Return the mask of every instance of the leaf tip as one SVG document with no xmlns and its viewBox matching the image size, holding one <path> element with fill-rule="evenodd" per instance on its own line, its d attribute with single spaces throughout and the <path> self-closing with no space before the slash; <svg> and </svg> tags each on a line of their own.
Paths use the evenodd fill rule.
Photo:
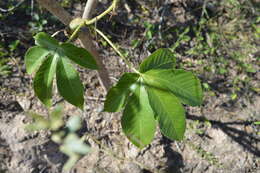
<svg viewBox="0 0 260 173">
<path fill-rule="evenodd" d="M 83 105 L 78 105 L 78 107 L 82 110 L 84 110 L 84 105 L 82 104 Z"/>
</svg>

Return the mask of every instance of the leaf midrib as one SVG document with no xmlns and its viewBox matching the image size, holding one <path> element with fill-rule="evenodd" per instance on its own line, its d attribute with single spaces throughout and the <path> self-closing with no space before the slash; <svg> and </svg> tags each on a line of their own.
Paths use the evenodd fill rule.
<svg viewBox="0 0 260 173">
<path fill-rule="evenodd" d="M 160 97 L 156 94 L 155 93 L 153 90 L 156 90 L 154 89 L 149 90 L 156 96 L 158 101 L 160 104 L 160 105 L 164 111 L 165 111 L 167 115 L 171 115 L 171 111 L 170 113 L 167 108 L 166 109 L 163 103 L 162 105 L 163 101 L 161 101 Z M 179 136 L 175 129 L 174 125 L 173 127 L 174 137 L 175 135 L 178 139 L 179 137 Z M 166 116 L 169 118 L 166 118 L 172 122 L 171 124 L 175 124 L 173 122 L 169 117 L 170 116 Z M 160 117 L 163 116 L 158 113 L 158 116 L 161 118 L 159 119 L 163 119 Z M 162 92 L 164 92 L 163 90 Z"/>
<path fill-rule="evenodd" d="M 57 62 L 57 58 L 58 58 L 56 54 L 55 53 L 51 59 L 51 62 L 50 66 L 48 70 L 47 81 L 48 86 L 49 88 L 50 84 L 52 84 L 55 72 L 55 70 L 53 74 L 52 72 L 54 67 L 54 71 L 56 68 L 55 66 L 57 65 L 55 63 Z"/>
<path fill-rule="evenodd" d="M 71 85 L 71 82 L 70 82 L 71 80 L 68 80 L 69 78 L 66 79 L 69 81 L 69 86 L 73 93 L 73 95 L 77 95 L 77 92 L 75 92 L 75 90 L 73 89 L 73 86 Z M 62 62 L 64 60 L 64 62 L 68 64 L 71 65 L 71 68 L 73 68 L 73 66 L 71 64 L 69 64 L 68 60 L 64 60 L 64 59 L 62 59 Z M 64 63 L 62 63 L 66 76 L 68 76 L 68 74 L 65 67 L 64 67 Z M 65 61 L 67 61 L 67 62 L 65 62 Z M 75 94 L 76 93 L 76 94 Z"/>
</svg>

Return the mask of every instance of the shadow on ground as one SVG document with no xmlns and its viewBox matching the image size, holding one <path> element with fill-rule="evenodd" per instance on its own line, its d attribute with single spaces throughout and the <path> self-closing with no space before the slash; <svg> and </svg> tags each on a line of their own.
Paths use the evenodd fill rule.
<svg viewBox="0 0 260 173">
<path fill-rule="evenodd" d="M 213 128 L 218 128 L 220 129 L 234 141 L 240 145 L 244 147 L 243 148 L 254 155 L 258 157 L 260 157 L 260 151 L 257 147 L 253 146 L 253 143 L 258 142 L 260 142 L 260 139 L 244 131 L 237 129 L 233 127 L 229 127 L 232 125 L 237 125 L 246 126 L 251 125 L 255 122 L 251 121 L 238 121 L 228 122 L 224 122 L 213 120 L 208 120 L 204 117 L 200 117 L 193 115 L 187 115 L 187 119 L 194 120 L 205 121 L 205 120 L 209 121 L 212 125 Z"/>
</svg>

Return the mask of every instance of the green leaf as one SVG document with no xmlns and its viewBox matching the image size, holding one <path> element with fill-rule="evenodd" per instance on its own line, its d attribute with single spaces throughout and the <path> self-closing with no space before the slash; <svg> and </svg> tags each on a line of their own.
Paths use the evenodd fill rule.
<svg viewBox="0 0 260 173">
<path fill-rule="evenodd" d="M 152 85 L 156 85 L 156 83 L 161 84 L 161 86 L 165 89 L 170 91 L 181 100 L 182 103 L 187 104 L 193 106 L 197 106 L 202 104 L 202 90 L 200 82 L 198 78 L 190 72 L 185 71 L 183 70 L 179 70 L 166 69 L 162 70 L 152 70 L 148 72 L 146 72 L 144 76 L 148 84 Z"/>
<path fill-rule="evenodd" d="M 123 106 L 124 106 L 125 102 L 129 95 L 131 91 L 131 87 L 133 87 L 135 82 L 138 80 L 139 75 L 135 73 L 125 73 L 120 79 L 117 84 L 117 85 L 111 88 L 108 93 L 106 97 L 106 100 L 104 106 L 104 110 L 108 112 L 115 112 L 120 111 Z"/>
<path fill-rule="evenodd" d="M 157 119 L 159 123 L 160 129 L 163 134 L 170 139 L 175 140 L 179 140 L 183 139 L 184 134 L 186 125 L 185 122 L 185 113 L 183 108 L 177 97 L 176 98 L 173 94 L 162 89 L 156 89 L 152 87 L 146 87 L 148 93 L 149 101 L 153 111 L 157 115 Z"/>
<path fill-rule="evenodd" d="M 51 112 L 50 117 L 50 129 L 56 131 L 54 130 L 58 130 L 61 126 L 62 127 L 64 123 L 62 119 L 62 107 L 60 106 L 58 106 Z"/>
<path fill-rule="evenodd" d="M 60 130 L 62 131 L 57 131 L 52 133 L 51 138 L 52 141 L 58 144 L 62 143 L 63 139 L 66 134 L 66 131 Z"/>
<path fill-rule="evenodd" d="M 83 142 L 75 133 L 69 133 L 64 140 L 63 146 L 62 144 L 60 147 L 60 151 L 64 153 L 69 157 L 68 161 L 64 164 L 63 169 L 65 171 L 69 171 L 76 163 L 81 157 L 82 155 L 86 154 L 90 151 L 90 147 Z"/>
<path fill-rule="evenodd" d="M 35 131 L 47 129 L 49 128 L 49 124 L 48 120 L 45 119 L 42 115 L 31 112 L 29 112 L 28 115 L 32 117 L 34 122 L 30 124 L 25 126 L 25 129 L 29 131 Z"/>
<path fill-rule="evenodd" d="M 255 125 L 260 125 L 260 121 L 256 121 L 258 122 L 254 122 Z"/>
<path fill-rule="evenodd" d="M 127 104 L 124 110 L 122 119 L 121 120 L 122 127 L 125 134 L 131 142 L 135 145 L 140 148 L 142 148 L 151 143 L 152 139 L 153 139 L 156 127 L 156 123 L 154 118 L 154 114 L 149 104 L 149 102 L 146 90 L 145 90 L 144 86 L 143 86 L 136 84 L 138 85 L 133 93 L 128 100 Z"/>
<path fill-rule="evenodd" d="M 148 57 L 141 63 L 140 68 L 140 72 L 143 73 L 152 69 L 165 69 L 174 68 L 175 64 L 175 56 L 169 49 L 165 48 L 162 48 L 157 50 Z"/>
<path fill-rule="evenodd" d="M 37 70 L 42 63 L 45 58 L 49 53 L 49 51 L 44 48 L 43 48 L 39 46 L 33 46 L 35 47 L 31 47 L 26 53 L 25 58 L 26 69 L 28 74 L 31 74 Z"/>
<path fill-rule="evenodd" d="M 58 90 L 60 94 L 65 100 L 74 105 L 82 109 L 83 109 L 84 98 L 83 97 L 83 91 L 84 89 L 77 72 L 71 64 L 67 58 L 64 57 L 59 59 L 57 67 L 57 74 L 56 72 L 57 84 Z"/>
<path fill-rule="evenodd" d="M 42 64 L 36 74 L 33 83 L 33 85 L 35 93 L 40 100 L 47 106 L 49 107 L 51 106 L 52 88 L 53 81 L 54 75 L 56 70 L 57 58 L 56 56 L 48 56 Z"/>
<path fill-rule="evenodd" d="M 49 35 L 43 32 L 38 33 L 34 38 L 35 40 L 35 44 L 44 48 L 49 49 L 47 50 L 57 51 L 57 47 L 58 49 L 59 47 L 60 46 L 58 41 L 57 40 L 53 38 Z"/>
<path fill-rule="evenodd" d="M 27 52 L 25 58 L 27 73 L 31 74 L 39 69 L 35 76 L 34 83 L 34 89 L 36 94 L 39 98 L 45 105 L 50 106 L 51 104 L 51 94 L 52 88 L 53 74 L 56 70 L 56 65 L 59 61 L 59 68 L 57 74 L 57 81 L 58 89 L 63 98 L 72 104 L 81 108 L 83 108 L 83 87 L 81 83 L 78 74 L 70 64 L 69 59 L 80 65 L 87 68 L 94 69 L 98 68 L 95 60 L 91 54 L 83 48 L 79 48 L 69 43 L 60 43 L 49 35 L 43 32 L 40 32 L 35 37 L 35 42 L 37 46 L 30 48 Z M 46 56 L 55 57 L 55 62 L 53 65 L 50 60 L 46 61 Z"/>
<path fill-rule="evenodd" d="M 74 116 L 70 117 L 66 125 L 71 132 L 75 132 L 81 128 L 81 118 L 78 116 Z"/>
<path fill-rule="evenodd" d="M 64 147 L 65 151 L 66 152 L 62 151 L 66 154 L 70 156 L 71 155 L 73 155 L 73 153 L 82 154 L 84 155 L 85 154 L 89 152 L 90 150 L 89 146 L 84 143 L 75 133 L 69 133 L 64 140 L 64 143 L 62 147 Z"/>
<path fill-rule="evenodd" d="M 74 44 L 67 43 L 65 43 L 61 45 L 61 49 L 62 48 L 65 55 L 70 59 L 76 63 L 86 68 L 93 69 L 98 69 L 96 62 L 92 55 L 86 50 L 82 48 L 79 48 L 73 45 Z"/>
</svg>

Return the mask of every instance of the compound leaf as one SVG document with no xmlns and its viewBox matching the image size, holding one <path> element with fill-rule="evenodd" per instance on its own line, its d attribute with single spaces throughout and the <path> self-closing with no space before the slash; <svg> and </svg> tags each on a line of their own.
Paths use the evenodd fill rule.
<svg viewBox="0 0 260 173">
<path fill-rule="evenodd" d="M 80 65 L 83 67 L 91 69 L 98 69 L 96 62 L 92 55 L 86 50 L 82 48 L 79 48 L 73 45 L 73 44 L 68 43 L 64 43 L 60 45 L 63 50 L 63 53 L 71 60 Z"/>
<path fill-rule="evenodd" d="M 173 95 L 173 94 L 162 89 L 156 89 L 152 87 L 146 87 L 148 94 L 150 104 L 152 108 L 152 109 L 157 116 L 157 120 L 158 120 L 161 131 L 165 136 L 173 140 L 179 140 L 183 139 L 184 134 L 186 125 L 185 124 L 185 114 L 184 109 L 178 99 L 178 98 Z"/>
<path fill-rule="evenodd" d="M 49 107 L 51 106 L 52 88 L 54 75 L 56 70 L 57 58 L 56 56 L 48 56 L 42 64 L 36 74 L 33 83 L 33 85 L 35 93 L 40 100 L 47 106 Z"/>
<path fill-rule="evenodd" d="M 57 83 L 59 92 L 63 96 L 65 100 L 78 107 L 82 108 L 84 100 L 83 97 L 83 87 L 80 81 L 79 77 L 77 73 L 74 69 L 69 62 L 69 59 L 82 66 L 87 68 L 94 69 L 98 68 L 94 58 L 88 51 L 82 48 L 79 48 L 69 43 L 60 43 L 49 35 L 43 32 L 40 32 L 34 37 L 36 46 L 29 49 L 26 54 L 25 57 L 26 68 L 28 73 L 31 74 L 37 70 L 34 81 L 34 89 L 36 94 L 39 98 L 45 105 L 50 106 L 51 104 L 52 86 L 53 76 L 56 70 L 56 65 L 58 61 L 59 63 L 57 74 Z M 50 62 L 55 59 L 54 63 Z"/>
<path fill-rule="evenodd" d="M 50 52 L 46 49 L 39 46 L 35 46 L 30 48 L 29 49 L 26 53 L 25 57 L 25 61 L 26 69 L 28 74 L 31 74 L 37 70 L 42 63 L 44 59 L 49 53 Z"/>
<path fill-rule="evenodd" d="M 156 127 L 156 123 L 154 118 L 154 114 L 149 104 L 147 93 L 145 89 L 141 84 L 138 85 L 133 93 L 128 100 L 127 104 L 124 110 L 122 119 L 121 120 L 122 127 L 125 134 L 131 142 L 135 145 L 140 148 L 142 148 L 151 143 L 152 139 L 153 139 Z"/>
<path fill-rule="evenodd" d="M 135 82 L 138 80 L 139 76 L 138 74 L 134 73 L 125 73 L 120 79 L 117 84 L 117 85 L 111 88 L 108 93 L 106 97 L 106 100 L 104 106 L 104 110 L 108 112 L 115 112 L 120 111 L 120 109 L 124 106 L 125 102 L 129 95 L 131 91 L 131 87 L 133 87 Z"/>
<path fill-rule="evenodd" d="M 182 103 L 187 104 L 191 106 L 197 106 L 202 104 L 202 90 L 200 82 L 198 78 L 190 72 L 189 72 L 182 70 L 165 69 L 161 70 L 151 70 L 145 73 L 145 77 L 147 82 L 151 84 L 149 85 L 154 85 L 155 82 L 160 83 L 162 87 L 170 91 L 181 100 Z"/>
<path fill-rule="evenodd" d="M 67 101 L 73 105 L 83 109 L 84 98 L 83 97 L 83 91 L 84 89 L 77 72 L 66 57 L 61 57 L 63 58 L 59 58 L 57 66 L 57 71 L 56 75 L 57 83 L 58 90 L 61 96 Z"/>
<path fill-rule="evenodd" d="M 140 72 L 143 73 L 152 69 L 166 69 L 173 68 L 175 65 L 175 58 L 174 54 L 168 49 L 166 48 L 162 48 L 157 50 L 149 56 L 141 63 L 140 68 Z"/>
</svg>

